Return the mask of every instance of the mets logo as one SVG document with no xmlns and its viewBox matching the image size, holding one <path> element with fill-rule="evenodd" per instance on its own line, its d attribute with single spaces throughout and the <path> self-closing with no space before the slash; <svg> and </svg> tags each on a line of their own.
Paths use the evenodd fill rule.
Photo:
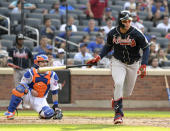
<svg viewBox="0 0 170 131">
<path fill-rule="evenodd" d="M 136 46 L 136 43 L 134 39 L 130 39 L 130 35 L 127 35 L 129 36 L 125 39 L 122 39 L 120 36 L 116 38 L 116 36 L 113 37 L 113 43 L 123 45 L 128 45 L 132 47 Z"/>
</svg>

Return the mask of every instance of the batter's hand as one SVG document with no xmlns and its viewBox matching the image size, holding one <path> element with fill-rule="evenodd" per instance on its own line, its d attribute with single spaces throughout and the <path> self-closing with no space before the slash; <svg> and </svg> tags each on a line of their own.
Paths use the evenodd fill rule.
<svg viewBox="0 0 170 131">
<path fill-rule="evenodd" d="M 101 58 L 98 54 L 96 57 L 88 61 L 87 64 L 95 64 L 101 60 Z M 90 65 L 89 67 L 91 67 Z"/>
<path fill-rule="evenodd" d="M 137 73 L 138 74 L 141 76 L 142 79 L 146 74 L 146 65 L 144 64 L 142 65 L 141 65 Z"/>
</svg>

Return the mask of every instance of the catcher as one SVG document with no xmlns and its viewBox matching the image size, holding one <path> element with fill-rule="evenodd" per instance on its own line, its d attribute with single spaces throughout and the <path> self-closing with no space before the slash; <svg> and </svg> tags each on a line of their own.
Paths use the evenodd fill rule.
<svg viewBox="0 0 170 131">
<path fill-rule="evenodd" d="M 7 107 L 8 111 L 3 114 L 7 116 L 7 119 L 14 119 L 15 112 L 17 108 L 17 107 L 21 102 L 23 100 L 24 105 L 28 105 L 34 110 L 39 113 L 39 118 L 42 119 L 51 119 L 49 118 L 58 119 L 62 119 L 62 112 L 60 108 L 58 106 L 58 88 L 59 90 L 58 81 L 58 77 L 56 73 L 52 71 L 48 71 L 42 74 L 39 73 L 38 70 L 39 67 L 44 67 L 48 65 L 48 57 L 45 55 L 39 55 L 35 57 L 34 63 L 36 66 L 37 67 L 33 68 L 30 69 L 26 72 L 21 80 L 21 82 L 16 88 L 12 90 L 12 95 L 9 106 Z M 48 94 L 49 88 L 52 92 L 53 105 L 51 109 L 46 100 Z"/>
</svg>

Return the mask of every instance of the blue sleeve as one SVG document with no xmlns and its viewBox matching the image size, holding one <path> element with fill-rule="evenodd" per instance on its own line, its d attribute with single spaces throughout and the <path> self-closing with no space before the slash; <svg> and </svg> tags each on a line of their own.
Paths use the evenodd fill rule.
<svg viewBox="0 0 170 131">
<path fill-rule="evenodd" d="M 30 78 L 31 77 L 30 70 L 28 70 L 24 75 L 25 78 Z"/>
<path fill-rule="evenodd" d="M 112 48 L 112 47 L 106 44 L 105 44 L 103 48 L 102 49 L 101 53 L 99 54 L 101 58 L 101 59 L 109 53 L 107 52 L 110 52 Z"/>
<path fill-rule="evenodd" d="M 143 49 L 143 53 L 142 60 L 141 64 L 144 65 L 142 64 L 148 65 L 149 51 L 150 53 L 149 48 L 149 46 L 147 46 L 147 47 Z"/>
<path fill-rule="evenodd" d="M 58 75 L 53 71 L 52 70 L 51 76 L 55 75 L 54 76 L 54 80 L 59 80 Z"/>
<path fill-rule="evenodd" d="M 101 58 L 101 59 L 108 54 L 108 51 L 109 53 L 112 49 L 113 45 L 113 33 L 110 31 L 107 36 L 107 42 L 102 49 L 101 53 L 99 54 Z"/>
</svg>

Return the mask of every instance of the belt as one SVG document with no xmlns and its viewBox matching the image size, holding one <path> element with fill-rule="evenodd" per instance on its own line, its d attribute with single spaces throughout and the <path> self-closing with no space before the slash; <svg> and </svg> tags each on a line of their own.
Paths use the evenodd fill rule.
<svg viewBox="0 0 170 131">
<path fill-rule="evenodd" d="M 122 62 L 128 65 L 130 65 L 134 63 L 135 62 Z"/>
<path fill-rule="evenodd" d="M 122 61 L 124 64 L 131 65 L 139 60 L 136 60 L 132 61 L 128 62 L 130 61 Z"/>
<path fill-rule="evenodd" d="M 133 60 L 132 58 L 131 61 L 127 61 L 123 60 L 120 59 L 115 56 L 113 56 L 114 58 L 120 61 L 125 64 L 130 65 L 134 63 L 139 61 L 139 59 L 134 60 L 136 59 Z"/>
</svg>

